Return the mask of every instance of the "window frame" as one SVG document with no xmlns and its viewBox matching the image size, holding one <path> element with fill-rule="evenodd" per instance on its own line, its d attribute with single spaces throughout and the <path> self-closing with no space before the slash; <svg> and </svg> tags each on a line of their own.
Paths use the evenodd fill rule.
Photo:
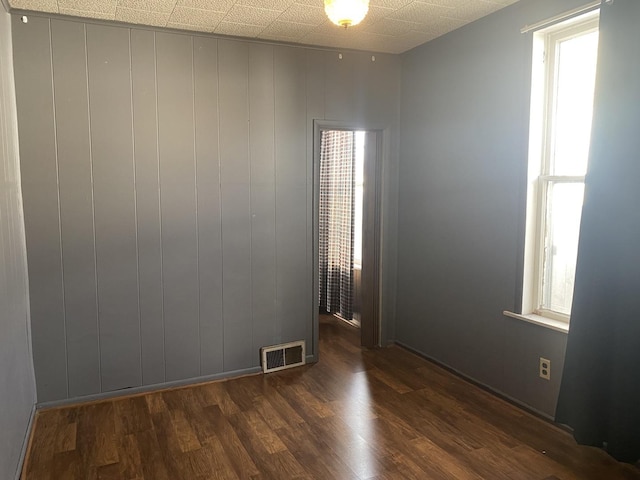
<svg viewBox="0 0 640 480">
<path fill-rule="evenodd" d="M 559 44 L 564 41 L 594 32 L 599 30 L 599 9 L 587 13 L 534 32 L 533 43 L 530 125 L 529 145 L 527 202 L 524 269 L 522 310 L 522 315 L 535 315 L 568 324 L 570 320 L 570 315 L 544 308 L 543 297 L 545 282 L 545 254 L 547 234 L 549 205 L 549 190 L 553 184 L 584 184 L 586 175 L 556 175 L 551 173 L 554 123 L 553 119 L 557 98 L 556 94 L 558 73 Z"/>
</svg>

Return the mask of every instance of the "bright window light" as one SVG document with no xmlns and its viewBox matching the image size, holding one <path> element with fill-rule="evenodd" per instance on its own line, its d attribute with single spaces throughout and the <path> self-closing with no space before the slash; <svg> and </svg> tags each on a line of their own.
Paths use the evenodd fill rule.
<svg viewBox="0 0 640 480">
<path fill-rule="evenodd" d="M 532 313 L 558 320 L 569 321 L 572 303 L 585 179 L 589 154 L 598 45 L 598 16 L 596 11 L 534 33 L 534 64 L 533 68 L 529 168 L 529 188 L 527 200 L 527 232 L 525 250 L 525 272 L 522 314 Z"/>
</svg>

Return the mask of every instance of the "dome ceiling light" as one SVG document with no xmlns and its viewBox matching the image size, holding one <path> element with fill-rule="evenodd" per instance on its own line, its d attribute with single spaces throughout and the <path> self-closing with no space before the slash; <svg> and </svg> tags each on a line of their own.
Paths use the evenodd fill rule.
<svg viewBox="0 0 640 480">
<path fill-rule="evenodd" d="M 361 22 L 365 17 L 368 11 L 369 5 L 369 0 L 324 0 L 325 11 L 330 20 L 336 25 L 344 27 L 345 29 L 350 26 L 354 26 Z"/>
</svg>

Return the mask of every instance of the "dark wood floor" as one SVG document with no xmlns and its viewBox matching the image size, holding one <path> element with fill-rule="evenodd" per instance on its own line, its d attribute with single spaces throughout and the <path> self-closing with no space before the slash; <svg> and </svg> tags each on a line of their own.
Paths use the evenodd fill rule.
<svg viewBox="0 0 640 480">
<path fill-rule="evenodd" d="M 640 479 L 640 472 L 631 466 L 619 464 L 597 449 L 581 447 L 566 433 L 396 346 L 374 351 L 360 350 L 356 331 L 334 319 L 324 318 L 321 323 L 321 359 L 318 364 L 273 374 L 253 376 L 39 413 L 23 478 L 31 480 L 91 479 L 148 480 L 207 479 L 406 479 L 497 480 Z"/>
</svg>

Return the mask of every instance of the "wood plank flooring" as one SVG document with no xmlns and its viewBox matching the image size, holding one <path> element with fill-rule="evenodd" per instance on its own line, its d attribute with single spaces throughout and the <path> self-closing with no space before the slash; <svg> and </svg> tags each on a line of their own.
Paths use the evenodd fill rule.
<svg viewBox="0 0 640 480">
<path fill-rule="evenodd" d="M 320 363 L 268 375 L 259 375 L 59 409 L 39 411 L 23 477 L 28 480 L 97 479 L 139 480 L 270 479 L 368 479 L 501 480 L 640 479 L 640 471 L 631 466 L 617 463 L 598 449 L 577 446 L 569 434 L 478 388 L 397 346 L 373 351 L 359 348 L 357 331 L 335 319 L 324 317 L 321 322 Z"/>
</svg>

